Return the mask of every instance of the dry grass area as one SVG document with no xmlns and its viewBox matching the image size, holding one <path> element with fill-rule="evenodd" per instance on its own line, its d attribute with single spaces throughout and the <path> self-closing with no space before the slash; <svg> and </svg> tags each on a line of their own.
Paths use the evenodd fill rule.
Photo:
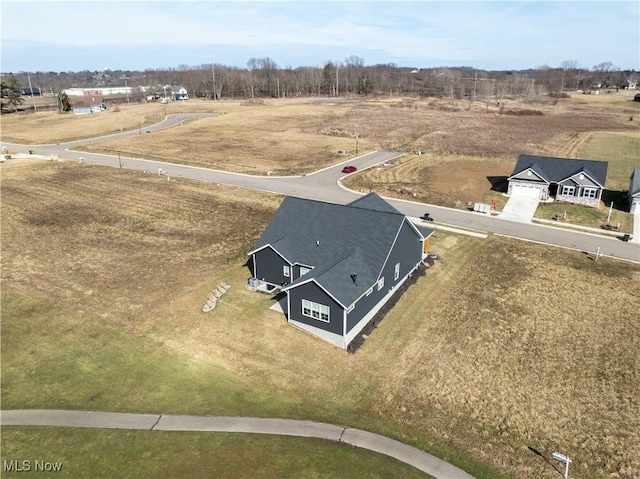
<svg viewBox="0 0 640 479">
<path fill-rule="evenodd" d="M 120 150 L 123 154 L 243 173 L 266 175 L 268 171 L 275 175 L 294 175 L 311 172 L 341 161 L 338 151 L 343 150 L 353 157 L 356 143 L 348 129 L 338 131 L 326 129 L 325 125 L 330 125 L 346 113 L 348 106 L 331 106 L 310 101 L 272 101 L 261 103 L 246 104 L 242 103 L 224 104 L 220 115 L 187 124 L 182 127 L 145 137 L 115 141 L 83 147 L 88 151 L 102 152 Z M 360 145 L 361 150 L 376 149 L 373 141 L 361 140 Z M 219 104 L 210 102 L 206 104 L 217 108 Z"/>
<path fill-rule="evenodd" d="M 556 478 L 558 473 L 529 447 L 548 456 L 557 449 L 573 458 L 572 477 L 586 479 L 612 477 L 632 479 L 640 475 L 640 372 L 638 312 L 640 271 L 638 266 L 604 258 L 596 263 L 584 254 L 501 238 L 475 239 L 438 233 L 431 243 L 442 259 L 412 286 L 356 354 L 351 356 L 286 324 L 282 316 L 267 309 L 271 298 L 246 291 L 246 255 L 280 201 L 273 195 L 194 182 L 165 182 L 156 176 L 74 163 L 19 162 L 2 164 L 2 295 L 3 407 L 43 407 L 196 414 L 243 414 L 308 418 L 375 430 L 452 458 L 452 447 L 518 478 Z M 211 314 L 200 311 L 207 295 L 220 280 L 233 285 Z M 477 477 L 497 477 L 495 471 Z"/>
<path fill-rule="evenodd" d="M 25 144 L 52 144 L 99 136 L 119 132 L 125 130 L 132 130 L 161 121 L 164 117 L 162 106 L 158 104 L 143 105 L 133 104 L 116 106 L 103 112 L 87 115 L 75 115 L 71 112 L 67 113 L 59 113 L 55 111 L 40 111 L 27 113 L 9 114 L 3 114 L 0 120 L 0 125 L 2 132 L 2 141 L 10 143 Z"/>
<path fill-rule="evenodd" d="M 275 196 L 256 192 L 234 195 L 231 188 L 204 183 L 169 182 L 154 175 L 68 163 L 28 162 L 16 161 L 2 166 L 2 223 L 3 283 L 10 285 L 29 286 L 47 292 L 82 310 L 94 310 L 104 319 L 134 323 L 157 308 L 162 309 L 180 285 L 201 282 L 230 261 L 246 252 L 239 246 L 246 244 L 256 233 L 247 229 L 237 230 L 228 227 L 237 215 L 261 229 L 278 201 Z M 131 294 L 142 289 L 141 284 L 145 285 L 143 295 Z"/>
<path fill-rule="evenodd" d="M 563 100 L 556 104 L 537 104 L 532 107 L 543 115 L 520 116 L 498 115 L 494 104 L 487 112 L 482 105 L 473 104 L 468 110 L 468 103 L 436 100 L 367 103 L 354 107 L 343 119 L 344 123 L 367 124 L 370 135 L 378 138 L 383 147 L 400 148 L 409 153 L 392 167 L 371 169 L 349 177 L 344 182 L 346 186 L 366 193 L 371 188 L 385 196 L 409 199 L 445 206 L 463 208 L 470 202 L 495 200 L 500 210 L 506 200 L 501 194 L 507 187 L 506 178 L 512 173 L 518 154 L 530 154 L 581 158 L 604 159 L 610 162 L 611 177 L 606 187 L 624 189 L 628 188 L 628 179 L 634 167 L 640 166 L 640 158 L 637 154 L 638 130 L 640 123 L 640 106 L 630 100 L 632 94 L 625 92 L 619 96 L 577 95 L 577 99 Z M 505 111 L 521 111 L 524 104 L 505 102 Z M 373 119 L 375 110 L 382 110 L 372 124 L 365 120 L 367 109 Z M 631 225 L 631 219 L 621 214 L 616 223 Z M 602 213 L 597 220 L 590 227 L 602 224 Z M 425 154 L 415 154 L 419 150 Z"/>
<path fill-rule="evenodd" d="M 562 450 L 573 459 L 572 477 L 596 478 L 613 477 L 634 478 L 640 474 L 640 328 L 638 321 L 640 269 L 636 266 L 595 262 L 584 255 L 534 245 L 494 239 L 476 250 L 436 302 L 425 308 L 407 306 L 393 314 L 408 314 L 423 320 L 414 340 L 403 351 L 384 394 L 380 395 L 376 407 L 381 414 L 447 437 L 455 436 L 462 446 L 508 471 L 512 457 L 519 457 L 514 477 L 554 477 L 554 473 L 529 447 L 548 455 L 551 450 Z"/>
<path fill-rule="evenodd" d="M 546 149 L 547 141 L 561 133 L 577 133 L 598 130 L 624 130 L 635 131 L 640 123 L 640 119 L 625 123 L 621 119 L 629 119 L 625 109 L 576 104 L 571 100 L 560 101 L 557 105 L 540 103 L 530 104 L 508 101 L 501 102 L 504 107 L 503 114 L 499 114 L 499 107 L 493 106 L 487 110 L 484 104 L 473 103 L 469 109 L 469 102 L 428 99 L 420 100 L 405 100 L 369 101 L 353 106 L 335 128 L 349 127 L 362 137 L 375 138 L 382 148 L 401 149 L 405 151 L 423 150 L 440 156 L 459 155 L 508 158 L 514 161 L 518 154 L 557 154 Z M 505 113 L 521 111 L 526 109 L 542 114 L 539 115 L 509 115 Z M 631 111 L 639 112 L 640 108 L 629 100 Z"/>
<path fill-rule="evenodd" d="M 361 192 L 368 192 L 371 187 L 382 196 L 410 199 L 431 204 L 457 208 L 466 208 L 468 202 L 475 202 L 494 193 L 496 201 L 505 203 L 498 192 L 492 190 L 494 181 L 497 188 L 512 171 L 514 166 L 513 160 L 495 157 L 488 158 L 458 155 L 443 156 L 431 153 L 420 155 L 406 155 L 387 167 L 379 166 L 347 178 L 342 182 L 348 187 Z"/>
</svg>

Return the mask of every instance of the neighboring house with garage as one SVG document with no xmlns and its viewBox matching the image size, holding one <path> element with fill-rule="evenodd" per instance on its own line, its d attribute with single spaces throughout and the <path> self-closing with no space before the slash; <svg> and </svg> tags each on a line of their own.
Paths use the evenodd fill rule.
<svg viewBox="0 0 640 479">
<path fill-rule="evenodd" d="M 263 282 L 286 293 L 288 322 L 341 348 L 345 349 L 426 258 L 431 230 L 419 227 L 375 193 L 371 193 L 346 205 L 342 205 L 291 197 L 285 198 L 254 248 L 250 253 L 254 280 Z"/>
<path fill-rule="evenodd" d="M 585 205 L 598 208 L 605 186 L 608 164 L 604 161 L 560 158 L 525 155 L 520 155 L 512 174 L 508 178 L 509 184 L 507 194 L 511 196 L 522 196 L 545 200 L 552 198 L 558 201 Z"/>
<path fill-rule="evenodd" d="M 632 174 L 628 193 L 628 197 L 630 208 L 630 213 L 640 214 L 640 168 L 635 168 Z"/>
</svg>

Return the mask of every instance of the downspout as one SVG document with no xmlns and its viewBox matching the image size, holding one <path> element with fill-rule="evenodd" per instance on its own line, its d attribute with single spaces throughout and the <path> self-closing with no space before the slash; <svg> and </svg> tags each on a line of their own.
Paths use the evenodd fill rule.
<svg viewBox="0 0 640 479">
<path fill-rule="evenodd" d="M 256 278 L 257 278 L 257 268 L 255 258 L 255 253 L 252 254 L 253 272 L 253 277 Z"/>
<path fill-rule="evenodd" d="M 347 315 L 348 317 L 347 309 L 343 309 L 343 337 L 345 341 L 345 349 L 346 349 L 348 345 L 346 344 L 347 326 Z"/>
</svg>

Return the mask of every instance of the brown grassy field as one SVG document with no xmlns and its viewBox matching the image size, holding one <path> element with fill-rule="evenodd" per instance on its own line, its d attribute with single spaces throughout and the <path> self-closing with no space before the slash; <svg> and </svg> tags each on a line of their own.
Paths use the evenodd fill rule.
<svg viewBox="0 0 640 479">
<path fill-rule="evenodd" d="M 571 477 L 587 479 L 605 477 L 634 478 L 640 474 L 640 409 L 638 296 L 639 266 L 603 258 L 596 262 L 584 254 L 496 237 L 484 240 L 437 233 L 431 244 L 442 258 L 407 292 L 356 354 L 351 356 L 286 324 L 282 316 L 267 309 L 271 298 L 246 291 L 246 255 L 280 201 L 273 195 L 182 180 L 167 182 L 153 175 L 75 163 L 11 162 L 2 165 L 2 403 L 4 408 L 34 407 L 193 414 L 225 414 L 307 418 L 364 428 L 395 437 L 475 470 L 479 477 L 498 477 L 496 470 L 483 470 L 474 460 L 483 461 L 516 478 L 556 478 L 558 473 L 529 447 L 549 456 L 554 449 L 567 453 L 574 461 Z M 212 314 L 200 312 L 206 297 L 220 280 L 233 285 Z"/>
<path fill-rule="evenodd" d="M 391 169 L 373 169 L 350 176 L 345 182 L 348 187 L 365 192 L 372 188 L 382 195 L 416 200 L 444 206 L 463 208 L 470 202 L 495 202 L 499 210 L 507 200 L 502 194 L 506 186 L 505 179 L 512 171 L 517 155 L 525 153 L 569 157 L 585 157 L 610 161 L 610 172 L 607 187 L 617 191 L 626 190 L 629 174 L 640 162 L 637 150 L 640 139 L 640 104 L 632 101 L 634 92 L 622 91 L 618 94 L 574 95 L 569 99 L 528 103 L 502 99 L 501 104 L 437 99 L 380 98 L 331 104 L 311 99 L 270 100 L 253 102 L 189 100 L 182 102 L 118 105 L 103 113 L 78 117 L 49 112 L 26 115 L 3 115 L 2 128 L 4 141 L 56 142 L 139 127 L 157 121 L 166 113 L 191 112 L 213 112 L 218 116 L 188 123 L 181 127 L 155 134 L 85 146 L 85 150 L 162 160 L 251 174 L 297 175 L 333 164 L 355 155 L 357 140 L 359 152 L 389 148 L 408 153 Z M 607 198 L 617 204 L 613 224 L 620 224 L 623 231 L 629 231 L 632 219 L 626 215 L 620 193 Z M 608 214 L 603 207 L 594 218 L 590 213 L 571 215 L 575 220 L 590 226 L 602 226 Z M 540 218 L 550 218 L 564 212 L 555 207 L 540 210 Z M 345 157 L 337 155 L 340 150 L 346 151 Z M 625 150 L 616 154 L 621 144 Z"/>
</svg>

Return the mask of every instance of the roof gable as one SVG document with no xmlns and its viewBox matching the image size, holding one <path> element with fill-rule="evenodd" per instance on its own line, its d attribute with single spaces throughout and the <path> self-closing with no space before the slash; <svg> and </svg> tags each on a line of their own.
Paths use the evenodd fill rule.
<svg viewBox="0 0 640 479">
<path fill-rule="evenodd" d="M 375 193 L 370 193 L 355 200 L 346 206 L 354 207 L 376 211 L 392 213 L 401 214 L 398 210 Z"/>
<path fill-rule="evenodd" d="M 508 178 L 508 180 L 517 179 L 521 180 L 538 181 L 549 183 L 543 172 L 539 166 L 535 163 L 529 167 L 515 174 Z"/>
<path fill-rule="evenodd" d="M 520 155 L 513 172 L 509 179 L 530 168 L 550 182 L 557 183 L 571 177 L 580 172 L 589 172 L 589 177 L 593 179 L 598 185 L 604 188 L 608 166 L 608 162 L 604 161 L 547 157 L 528 155 Z"/>
<path fill-rule="evenodd" d="M 576 184 L 583 186 L 598 186 L 598 182 L 595 180 L 594 175 L 589 172 L 587 168 L 583 168 L 583 169 L 567 178 L 560 181 L 561 182 L 565 180 L 569 179 L 573 180 Z"/>
<path fill-rule="evenodd" d="M 366 257 L 361 248 L 355 248 L 342 256 L 335 261 L 315 268 L 304 276 L 297 279 L 283 290 L 292 289 L 313 280 L 343 306 L 347 307 L 360 296 L 377 281 L 377 271 L 366 261 Z"/>
</svg>

